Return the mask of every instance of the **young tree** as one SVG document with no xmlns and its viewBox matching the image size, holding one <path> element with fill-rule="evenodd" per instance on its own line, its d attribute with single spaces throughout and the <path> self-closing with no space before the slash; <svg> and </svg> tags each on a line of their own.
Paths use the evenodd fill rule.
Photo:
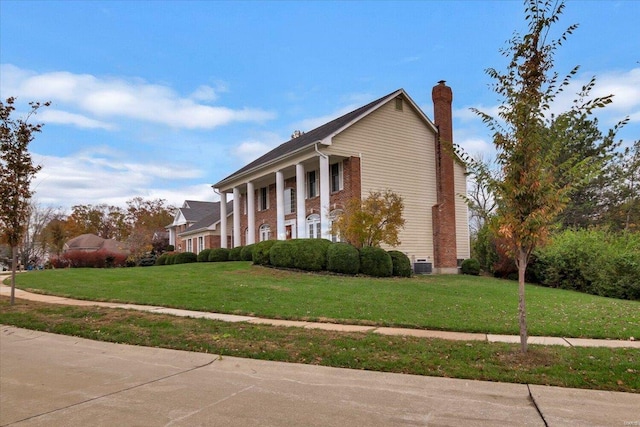
<svg viewBox="0 0 640 427">
<path fill-rule="evenodd" d="M 557 73 L 553 71 L 554 53 L 578 26 L 571 25 L 555 39 L 550 39 L 550 28 L 557 22 L 565 7 L 565 3 L 548 0 L 526 0 L 525 13 L 529 32 L 525 35 L 515 34 L 502 54 L 510 59 L 505 73 L 492 68 L 486 71 L 494 81 L 493 89 L 502 99 L 497 118 L 478 110 L 474 110 L 490 128 L 498 152 L 497 162 L 501 169 L 502 179 L 492 182 L 497 204 L 496 232 L 507 242 L 508 250 L 514 257 L 518 268 L 519 286 L 519 319 L 521 350 L 527 352 L 527 333 L 525 291 L 525 273 L 531 254 L 536 247 L 544 243 L 557 217 L 567 202 L 568 191 L 572 182 L 560 183 L 556 178 L 559 168 L 570 177 L 576 177 L 583 162 L 570 165 L 559 165 L 560 141 L 550 137 L 549 126 L 550 107 L 558 93 L 562 91 L 578 71 L 577 66 L 559 83 Z M 576 111 L 590 114 L 595 109 L 602 107 L 611 102 L 612 95 L 593 99 L 573 106 Z M 596 82 L 594 78 L 582 89 L 582 94 L 587 94 Z"/>
<path fill-rule="evenodd" d="M 333 223 L 332 232 L 341 236 L 348 242 L 357 247 L 370 246 L 378 246 L 382 243 L 395 247 L 400 244 L 398 233 L 404 227 L 405 221 L 402 216 L 404 206 L 402 197 L 389 190 L 383 192 L 371 192 L 367 198 L 363 200 L 356 198 L 350 200 L 347 204 L 344 211 Z"/>
<path fill-rule="evenodd" d="M 34 165 L 27 147 L 41 129 L 43 124 L 32 124 L 28 122 L 31 116 L 36 114 L 41 107 L 51 105 L 48 103 L 30 102 L 30 111 L 24 119 L 17 119 L 10 117 L 15 110 L 15 98 L 11 97 L 4 103 L 0 101 L 0 230 L 3 239 L 12 249 L 11 304 L 15 303 L 15 275 L 17 264 L 17 249 L 22 239 L 29 214 L 29 201 L 33 193 L 30 188 L 31 180 L 40 169 L 40 166 Z"/>
<path fill-rule="evenodd" d="M 25 227 L 25 232 L 19 247 L 19 259 L 22 265 L 27 266 L 41 263 L 48 253 L 49 245 L 49 241 L 46 230 L 49 223 L 61 214 L 51 207 L 44 207 L 36 203 L 32 200 L 29 204 L 29 213 Z"/>
</svg>

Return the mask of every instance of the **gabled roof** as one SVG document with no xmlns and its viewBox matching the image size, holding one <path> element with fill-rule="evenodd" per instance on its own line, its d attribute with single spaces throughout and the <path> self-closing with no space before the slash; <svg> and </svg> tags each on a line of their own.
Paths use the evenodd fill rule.
<svg viewBox="0 0 640 427">
<path fill-rule="evenodd" d="M 372 112 L 390 100 L 402 95 L 406 98 L 423 117 L 434 131 L 438 132 L 433 124 L 407 94 L 403 89 L 399 89 L 386 95 L 344 115 L 290 140 L 282 144 L 213 185 L 213 187 L 218 187 L 225 183 L 225 181 L 230 180 L 274 161 L 328 139 L 337 134 Z"/>
<path fill-rule="evenodd" d="M 180 210 L 182 214 L 187 222 L 194 222 L 199 220 L 210 213 L 215 209 L 219 202 L 206 202 L 202 201 L 186 200 Z"/>
<path fill-rule="evenodd" d="M 181 235 L 188 234 L 199 231 L 208 229 L 219 222 L 220 222 L 221 213 L 220 212 L 220 202 L 210 202 L 214 205 L 212 210 L 208 211 L 211 212 L 194 223 L 190 226 L 184 231 L 178 234 Z M 233 214 L 233 201 L 229 201 L 227 204 L 227 215 Z"/>
<path fill-rule="evenodd" d="M 129 252 L 125 243 L 119 242 L 113 239 L 105 239 L 93 234 L 82 234 L 66 242 L 64 246 L 64 251 L 97 251 L 103 249 L 112 252 L 128 254 Z"/>
</svg>

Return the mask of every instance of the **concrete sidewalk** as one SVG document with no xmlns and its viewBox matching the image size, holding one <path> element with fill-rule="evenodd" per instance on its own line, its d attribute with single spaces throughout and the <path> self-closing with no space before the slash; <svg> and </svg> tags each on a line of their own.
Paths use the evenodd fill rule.
<svg viewBox="0 0 640 427">
<path fill-rule="evenodd" d="M 408 425 L 469 426 L 629 426 L 640 425 L 640 395 L 633 394 L 404 375 L 224 357 L 199 353 L 106 343 L 0 325 L 0 426 L 194 426 L 404 426 Z"/>
<path fill-rule="evenodd" d="M 96 306 L 144 311 L 149 312 L 167 314 L 183 317 L 203 318 L 228 322 L 243 322 L 281 326 L 286 326 L 347 332 L 371 332 L 384 335 L 400 335 L 463 341 L 481 341 L 511 343 L 520 343 L 520 336 L 475 333 L 455 332 L 402 328 L 396 328 L 325 323 L 257 318 L 257 317 L 235 315 L 168 308 L 156 306 L 88 301 L 31 293 L 16 288 L 15 293 L 16 298 L 55 304 L 86 306 Z M 543 337 L 531 336 L 527 338 L 529 344 L 589 347 L 608 347 L 612 348 L 623 347 L 640 349 L 640 341 L 619 340 L 588 339 L 564 337 Z M 0 273 L 0 295 L 10 295 L 10 287 L 1 283 L 5 277 Z"/>
</svg>

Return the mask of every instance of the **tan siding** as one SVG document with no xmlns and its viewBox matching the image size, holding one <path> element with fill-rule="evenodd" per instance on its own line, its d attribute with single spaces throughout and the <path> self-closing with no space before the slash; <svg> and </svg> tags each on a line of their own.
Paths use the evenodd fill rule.
<svg viewBox="0 0 640 427">
<path fill-rule="evenodd" d="M 334 143 L 325 151 L 331 154 L 360 156 L 362 173 L 362 196 L 366 197 L 370 191 L 390 189 L 403 197 L 405 205 L 404 215 L 406 222 L 405 228 L 399 237 L 402 243 L 398 249 L 412 257 L 433 259 L 432 226 L 431 208 L 436 202 L 436 187 L 434 134 L 416 112 L 405 102 L 403 111 L 396 111 L 394 99 L 332 139 Z"/>
<path fill-rule="evenodd" d="M 456 233 L 457 259 L 466 259 L 470 257 L 470 246 L 468 220 L 468 206 L 461 196 L 466 194 L 467 190 L 466 173 L 464 166 L 456 162 L 454 166 L 456 201 Z"/>
</svg>

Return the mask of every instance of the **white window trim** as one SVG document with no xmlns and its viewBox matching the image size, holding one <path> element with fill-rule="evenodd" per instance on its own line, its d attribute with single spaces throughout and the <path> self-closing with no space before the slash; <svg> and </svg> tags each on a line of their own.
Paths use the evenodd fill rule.
<svg viewBox="0 0 640 427">
<path fill-rule="evenodd" d="M 285 215 L 292 214 L 296 212 L 296 199 L 295 201 L 296 194 L 295 189 L 290 187 L 286 187 L 284 191 L 284 211 Z"/>
<path fill-rule="evenodd" d="M 259 228 L 259 237 L 260 241 L 269 240 L 270 240 L 271 236 L 271 232 L 270 225 L 268 224 L 262 224 Z"/>
<path fill-rule="evenodd" d="M 311 170 L 306 172 L 305 188 L 306 196 L 307 199 L 311 199 L 317 197 L 319 197 L 319 174 L 317 170 Z M 311 173 L 315 174 L 314 175 L 315 180 L 314 185 L 314 189 L 315 195 L 311 196 L 310 191 L 310 180 L 309 178 Z"/>
<path fill-rule="evenodd" d="M 336 193 L 343 190 L 344 189 L 343 168 L 343 162 L 341 161 L 337 163 L 335 163 L 330 165 L 330 176 L 331 194 Z M 332 169 L 335 164 L 339 165 L 338 166 L 338 189 L 336 190 L 333 189 L 333 171 Z"/>
<path fill-rule="evenodd" d="M 266 187 L 262 187 L 258 189 L 258 211 L 265 211 L 269 209 L 269 188 L 267 185 Z M 263 189 L 265 189 L 264 194 L 265 192 L 264 209 L 263 206 Z"/>
</svg>

